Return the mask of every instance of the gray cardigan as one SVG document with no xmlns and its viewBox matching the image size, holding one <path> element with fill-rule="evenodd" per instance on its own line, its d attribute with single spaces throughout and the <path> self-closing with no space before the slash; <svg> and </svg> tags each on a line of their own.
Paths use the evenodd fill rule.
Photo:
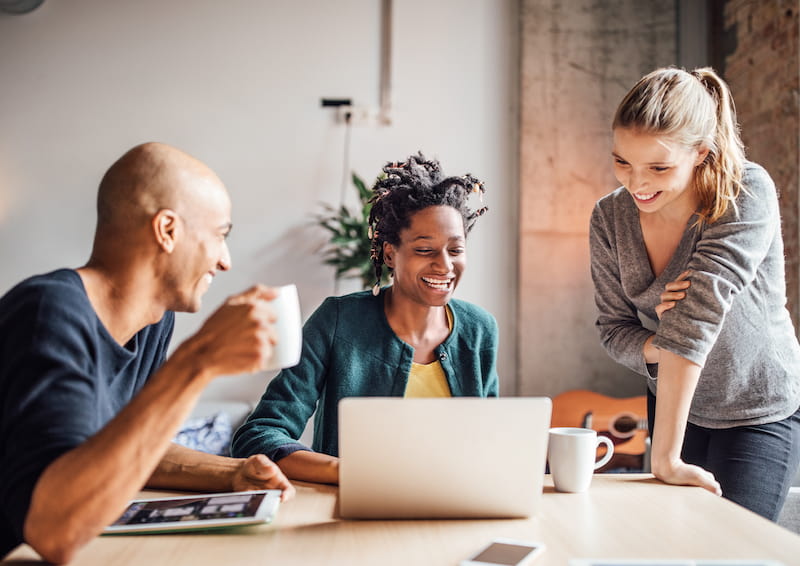
<svg viewBox="0 0 800 566">
<path fill-rule="evenodd" d="M 692 227 L 697 218 L 690 219 L 674 255 L 659 278 L 652 272 L 642 235 L 637 206 L 627 191 L 622 187 L 598 201 L 592 214 L 590 238 L 592 276 L 599 315 L 596 323 L 603 345 L 613 359 L 648 378 L 648 386 L 655 394 L 657 383 L 656 366 L 647 367 L 642 353 L 645 340 L 655 332 L 654 345 L 692 361 L 703 368 L 691 406 L 689 422 L 712 429 L 775 422 L 793 414 L 800 404 L 800 349 L 786 305 L 783 249 L 777 196 L 773 181 L 761 166 L 747 162 L 743 179 L 745 189 L 717 222 L 698 228 Z M 655 310 L 665 285 L 687 269 L 692 269 L 691 284 L 686 297 L 658 321 Z"/>
</svg>

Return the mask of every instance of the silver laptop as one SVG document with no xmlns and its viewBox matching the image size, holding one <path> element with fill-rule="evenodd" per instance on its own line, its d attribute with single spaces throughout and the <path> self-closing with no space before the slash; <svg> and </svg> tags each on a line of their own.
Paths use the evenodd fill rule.
<svg viewBox="0 0 800 566">
<path fill-rule="evenodd" d="M 345 518 L 503 518 L 532 516 L 537 510 L 542 493 L 552 405 L 548 397 L 406 399 L 402 398 L 361 397 L 342 399 L 339 404 L 339 513 Z"/>
</svg>

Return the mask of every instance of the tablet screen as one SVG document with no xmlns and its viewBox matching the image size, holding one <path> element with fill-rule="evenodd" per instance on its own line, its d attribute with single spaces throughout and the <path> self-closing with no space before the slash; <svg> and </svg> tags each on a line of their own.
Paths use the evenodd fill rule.
<svg viewBox="0 0 800 566">
<path fill-rule="evenodd" d="M 105 529 L 105 533 L 154 532 L 172 530 L 184 530 L 229 527 L 270 522 L 277 510 L 281 492 L 277 490 L 261 490 L 255 491 L 215 494 L 208 494 L 139 500 L 132 501 L 118 520 Z"/>
</svg>

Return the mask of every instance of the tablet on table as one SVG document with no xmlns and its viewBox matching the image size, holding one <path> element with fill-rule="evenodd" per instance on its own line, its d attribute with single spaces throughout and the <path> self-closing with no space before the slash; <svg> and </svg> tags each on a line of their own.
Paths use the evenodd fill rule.
<svg viewBox="0 0 800 566">
<path fill-rule="evenodd" d="M 151 533 L 226 528 L 269 523 L 274 519 L 280 502 L 281 490 L 258 490 L 250 491 L 210 494 L 199 494 L 136 500 L 131 502 L 118 520 L 104 530 L 104 534 Z"/>
</svg>

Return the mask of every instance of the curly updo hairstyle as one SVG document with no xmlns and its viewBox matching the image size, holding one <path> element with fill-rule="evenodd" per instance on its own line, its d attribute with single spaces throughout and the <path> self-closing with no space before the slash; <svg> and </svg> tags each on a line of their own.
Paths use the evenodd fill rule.
<svg viewBox="0 0 800 566">
<path fill-rule="evenodd" d="M 487 206 L 472 211 L 467 202 L 471 193 L 476 192 L 482 197 L 484 190 L 483 183 L 471 175 L 444 177 L 438 161 L 427 159 L 419 152 L 401 163 L 389 162 L 383 168 L 383 173 L 372 188 L 374 194 L 370 201 L 372 205 L 369 217 L 369 232 L 371 240 L 371 255 L 376 277 L 376 290 L 380 283 L 384 266 L 383 243 L 387 242 L 396 246 L 400 244 L 400 232 L 410 226 L 412 216 L 419 211 L 432 206 L 449 206 L 457 210 L 463 218 L 465 234 L 469 233 L 478 217 L 488 211 Z"/>
</svg>

